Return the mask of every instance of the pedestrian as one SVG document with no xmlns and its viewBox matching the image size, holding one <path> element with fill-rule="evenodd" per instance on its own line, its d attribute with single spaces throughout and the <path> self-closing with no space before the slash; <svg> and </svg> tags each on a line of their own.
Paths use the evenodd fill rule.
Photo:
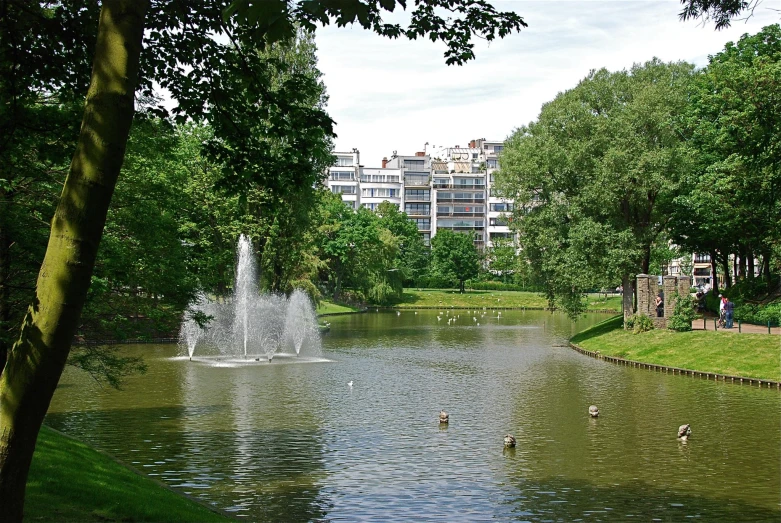
<svg viewBox="0 0 781 523">
<path fill-rule="evenodd" d="M 733 328 L 733 323 L 734 303 L 725 297 L 725 302 L 724 307 L 726 324 L 725 328 L 729 329 Z"/>
<path fill-rule="evenodd" d="M 657 317 L 664 317 L 664 305 L 663 298 L 661 293 L 657 294 L 655 302 L 656 306 L 656 311 Z"/>
<path fill-rule="evenodd" d="M 724 328 L 726 324 L 726 297 L 719 293 L 719 323 L 718 321 L 720 327 Z"/>
</svg>

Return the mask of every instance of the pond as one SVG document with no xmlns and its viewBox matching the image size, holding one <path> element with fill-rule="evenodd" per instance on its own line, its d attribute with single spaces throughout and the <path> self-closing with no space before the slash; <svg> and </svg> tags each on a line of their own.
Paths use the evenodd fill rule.
<svg viewBox="0 0 781 523">
<path fill-rule="evenodd" d="M 581 355 L 565 346 L 570 335 L 605 316 L 590 315 L 574 324 L 564 316 L 540 311 L 480 311 L 431 311 L 373 312 L 329 318 L 332 330 L 323 340 L 323 362 L 264 362 L 230 367 L 185 360 L 175 345 L 141 345 L 122 347 L 126 354 L 144 354 L 150 371 L 128 380 L 122 392 L 100 387 L 78 370 L 66 370 L 45 423 L 100 448 L 182 492 L 252 521 L 626 521 L 682 521 L 688 517 L 708 521 L 780 521 L 781 517 L 781 397 L 778 391 L 618 366 Z M 688 443 L 676 440 L 677 427 L 690 422 L 693 433 Z M 503 436 L 514 433 L 518 447 L 504 450 Z M 450 424 L 440 426 L 437 416 L 442 408 L 450 414 Z M 600 418 L 588 417 L 590 404 L 599 405 Z"/>
</svg>

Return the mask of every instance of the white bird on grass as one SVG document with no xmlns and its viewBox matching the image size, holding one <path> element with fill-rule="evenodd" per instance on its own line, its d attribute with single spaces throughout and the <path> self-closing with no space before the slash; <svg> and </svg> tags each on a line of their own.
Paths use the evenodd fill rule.
<svg viewBox="0 0 781 523">
<path fill-rule="evenodd" d="M 349 388 L 352 389 L 353 385 L 353 381 L 352 380 L 347 383 Z"/>
</svg>

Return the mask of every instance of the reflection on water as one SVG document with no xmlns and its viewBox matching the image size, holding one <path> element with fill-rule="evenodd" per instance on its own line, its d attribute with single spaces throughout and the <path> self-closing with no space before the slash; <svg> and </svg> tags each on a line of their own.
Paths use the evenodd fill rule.
<svg viewBox="0 0 781 523">
<path fill-rule="evenodd" d="M 597 319 L 588 317 L 574 325 L 563 316 L 534 311 L 497 313 L 452 311 L 438 322 L 437 311 L 365 314 L 331 318 L 331 332 L 324 340 L 324 356 L 332 362 L 228 367 L 176 360 L 176 346 L 131 346 L 127 352 L 146 355 L 150 372 L 130 380 L 123 391 L 98 389 L 80 373 L 68 371 L 53 401 L 47 423 L 107 451 L 173 487 L 252 520 L 284 521 L 385 520 L 623 521 L 627 519 L 677 521 L 693 516 L 705 521 L 781 521 L 781 396 L 777 391 L 649 372 L 588 358 L 563 347 L 568 336 Z M 674 438 L 678 425 L 691 422 L 694 435 L 687 444 Z M 515 449 L 503 449 L 503 434 L 514 433 L 519 444 Z M 592 420 L 586 411 L 591 403 L 600 407 L 600 417 Z M 441 408 L 451 415 L 447 427 L 437 423 Z"/>
</svg>

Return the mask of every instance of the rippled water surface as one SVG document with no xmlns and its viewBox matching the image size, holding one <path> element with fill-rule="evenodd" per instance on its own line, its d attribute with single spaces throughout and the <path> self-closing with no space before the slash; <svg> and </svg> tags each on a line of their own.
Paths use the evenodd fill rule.
<svg viewBox="0 0 781 523">
<path fill-rule="evenodd" d="M 588 317 L 574 325 L 563 316 L 540 312 L 454 311 L 461 316 L 453 325 L 437 318 L 438 311 L 368 313 L 330 318 L 331 332 L 324 339 L 324 362 L 255 364 L 222 366 L 179 358 L 176 345 L 124 347 L 127 354 L 144 354 L 150 369 L 146 375 L 131 378 L 122 391 L 102 389 L 78 371 L 67 371 L 52 403 L 46 423 L 106 451 L 171 486 L 253 521 L 690 521 L 781 521 L 781 395 L 778 391 L 664 374 L 617 366 L 580 355 L 564 346 L 568 336 L 601 317 Z M 685 444 L 675 438 L 678 425 L 690 422 L 694 436 Z M 505 433 L 515 434 L 518 444 L 514 451 L 502 448 Z M 597 404 L 602 415 L 597 419 L 587 417 L 588 405 Z M 440 408 L 451 413 L 448 426 L 437 423 Z"/>
</svg>

